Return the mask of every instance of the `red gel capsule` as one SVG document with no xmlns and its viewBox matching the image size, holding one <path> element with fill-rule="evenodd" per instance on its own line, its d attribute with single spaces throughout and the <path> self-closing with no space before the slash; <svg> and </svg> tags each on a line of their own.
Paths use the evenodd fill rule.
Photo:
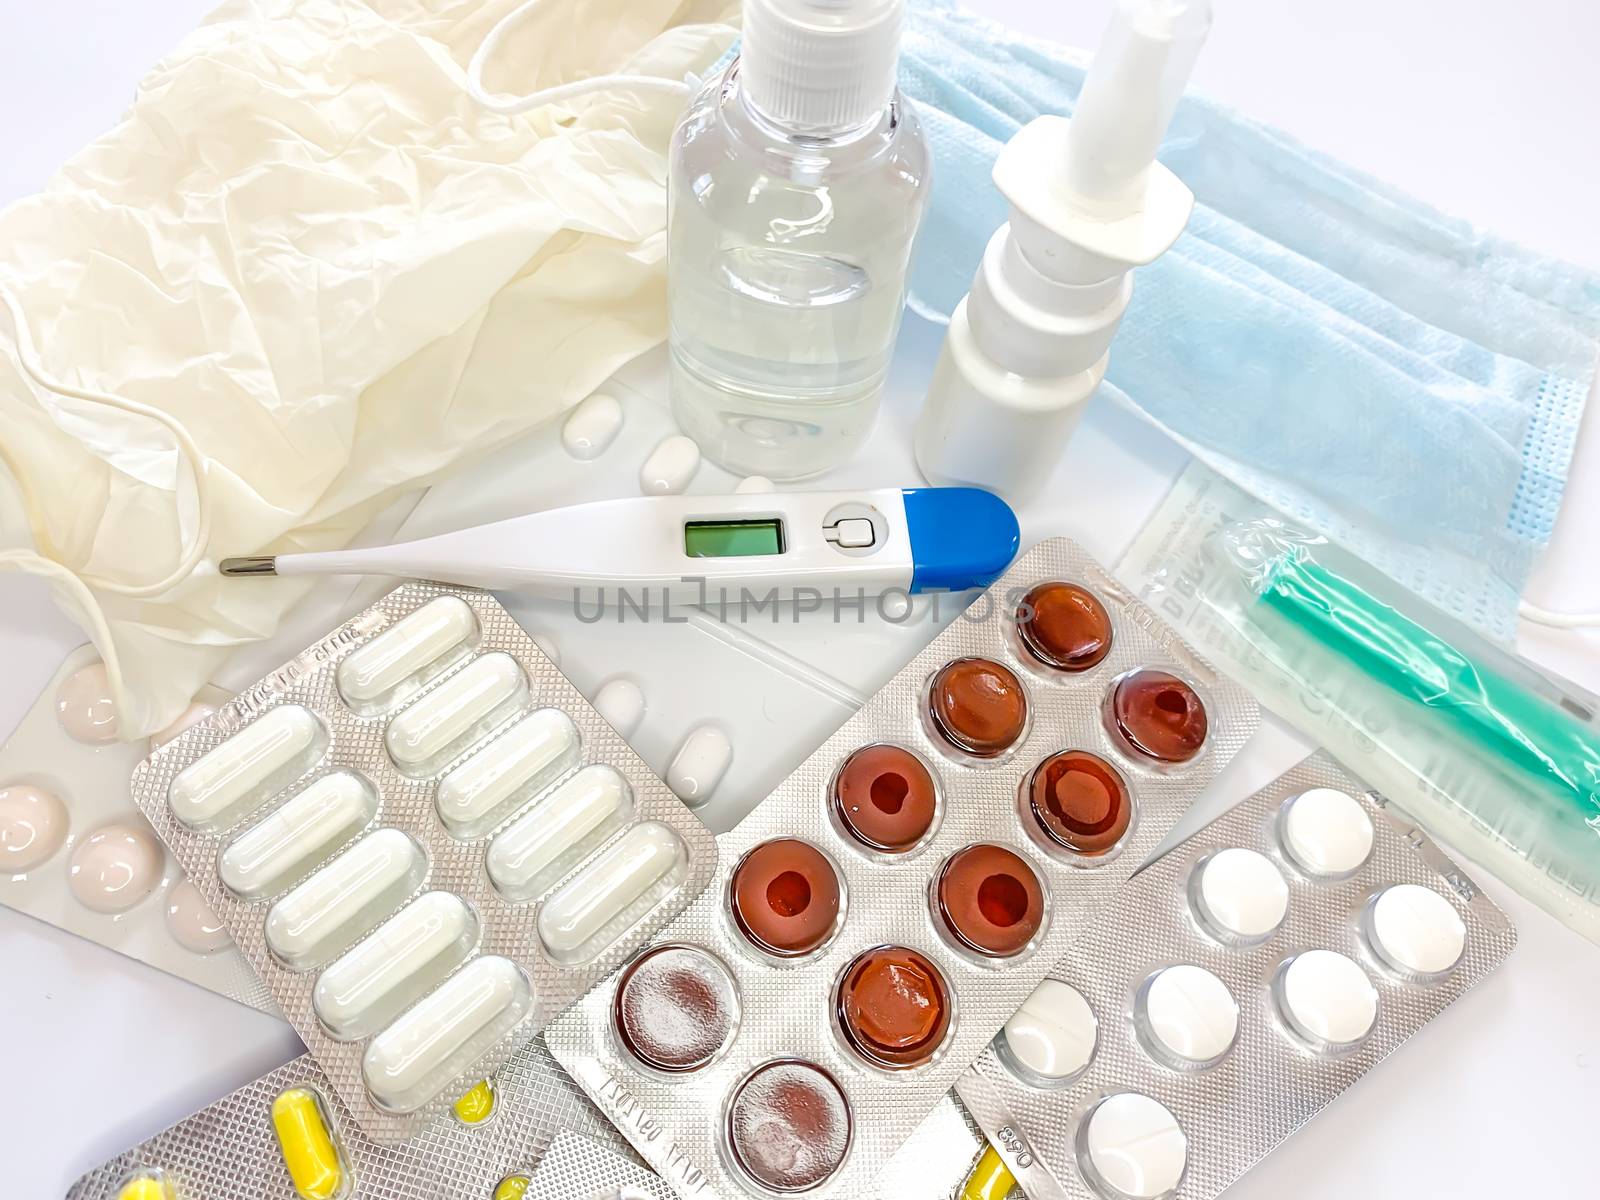
<svg viewBox="0 0 1600 1200">
<path fill-rule="evenodd" d="M 832 791 L 833 810 L 846 831 L 864 846 L 887 853 L 901 853 L 914 847 L 929 831 L 936 815 L 937 793 L 933 777 L 921 760 L 911 752 L 895 745 L 871 745 L 855 751 L 844 762 L 834 780 Z"/>
<path fill-rule="evenodd" d="M 1108 700 L 1107 723 L 1111 732 L 1132 755 L 1168 764 L 1182 764 L 1194 758 L 1201 750 L 1208 734 L 1208 717 L 1203 701 L 1188 683 L 1167 671 L 1145 667 L 1118 679 Z"/>
<path fill-rule="evenodd" d="M 780 839 L 764 843 L 748 852 L 735 868 L 730 883 L 730 907 L 737 929 L 759 950 L 778 957 L 798 957 L 824 945 L 834 933 L 841 904 L 841 886 L 832 862 L 814 846 L 798 839 Z"/>
<path fill-rule="evenodd" d="M 1050 756 L 1035 769 L 1026 785 L 1030 811 L 1035 823 L 1050 841 L 1071 852 L 1085 856 L 1100 856 L 1119 846 L 1129 829 L 1134 808 L 1126 782 L 1111 764 L 1088 751 L 1072 750 Z"/>
<path fill-rule="evenodd" d="M 936 731 L 955 748 L 977 757 L 995 757 L 1013 746 L 1025 731 L 1028 711 L 1026 692 L 1017 676 L 1007 667 L 985 658 L 971 657 L 954 660 L 941 668 L 931 680 L 928 696 L 929 716 Z"/>
<path fill-rule="evenodd" d="M 835 996 L 836 1015 L 846 1043 L 869 1064 L 892 1070 L 911 1069 L 931 1061 L 946 1039 L 951 1023 L 949 987 L 941 971 L 926 955 L 902 946 L 880 946 L 860 954 L 843 972 Z"/>
<path fill-rule="evenodd" d="M 993 844 L 978 844 L 954 853 L 942 867 L 934 890 L 939 918 L 959 945 L 986 957 L 1010 957 L 1024 950 L 1038 933 L 1044 920 L 1044 894 L 1042 885 L 1030 865 L 1013 851 Z"/>
<path fill-rule="evenodd" d="M 738 1020 L 737 989 L 727 967 L 713 955 L 699 947 L 672 944 L 654 948 L 637 957 L 621 974 L 613 1004 L 614 1027 L 623 1048 L 647 1068 L 671 1075 L 698 1071 L 712 1062 L 732 1039 Z"/>
<path fill-rule="evenodd" d="M 1112 648 L 1113 628 L 1109 614 L 1098 597 L 1082 586 L 1064 582 L 1048 582 L 1036 586 L 1027 593 L 1019 607 L 1017 631 L 1023 646 L 1032 658 L 1044 665 L 1064 672 L 1081 672 L 1096 666 L 1106 658 Z"/>
<path fill-rule="evenodd" d="M 826 1182 L 844 1162 L 852 1140 L 853 1124 L 849 1104 L 839 1084 L 824 1069 L 798 1059 L 782 1059 L 759 1066 L 738 1085 L 729 1103 L 726 1127 L 727 1145 L 736 1166 L 760 1187 L 781 1194 L 806 1192 Z"/>
</svg>

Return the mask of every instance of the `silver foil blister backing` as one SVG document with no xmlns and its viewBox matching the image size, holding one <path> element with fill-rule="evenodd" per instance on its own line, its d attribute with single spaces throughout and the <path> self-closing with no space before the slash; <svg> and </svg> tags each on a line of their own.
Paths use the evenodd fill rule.
<svg viewBox="0 0 1600 1200">
<path fill-rule="evenodd" d="M 557 1014 L 607 975 L 706 886 L 715 871 L 716 846 L 711 834 L 567 680 L 488 592 L 414 581 L 396 589 L 146 759 L 132 775 L 133 798 L 205 897 L 319 1064 L 357 1124 L 379 1142 L 413 1138 L 458 1095 L 490 1073 Z M 318 970 L 291 971 L 278 961 L 264 941 L 264 919 L 277 895 L 246 902 L 232 894 L 218 879 L 218 856 L 228 840 L 265 817 L 314 779 L 340 767 L 361 775 L 376 787 L 380 801 L 376 818 L 322 861 L 331 863 L 343 849 L 378 828 L 396 828 L 413 837 L 427 854 L 427 872 L 419 886 L 372 923 L 376 925 L 424 891 L 451 891 L 469 903 L 479 923 L 478 941 L 467 963 L 485 955 L 502 955 L 521 965 L 533 987 L 533 1008 L 519 1025 L 446 1085 L 431 1103 L 412 1113 L 387 1112 L 374 1102 L 362 1080 L 361 1057 L 368 1040 L 336 1041 L 321 1027 L 311 1003 Z M 635 797 L 632 820 L 563 874 L 565 880 L 643 821 L 660 821 L 677 833 L 688 853 L 687 869 L 679 885 L 651 906 L 597 958 L 566 967 L 543 954 L 536 925 L 542 902 L 509 903 L 491 885 L 483 860 L 492 831 L 471 840 L 457 840 L 440 821 L 433 806 L 437 782 L 446 771 L 481 751 L 515 720 L 542 706 L 559 709 L 572 719 L 580 735 L 579 765 L 610 764 L 626 779 Z M 168 804 L 168 787 L 179 771 L 275 706 L 298 703 L 315 712 L 330 734 L 327 749 L 316 764 L 230 830 L 199 834 L 176 820 Z M 343 657 L 422 605 L 444 595 L 457 596 L 471 606 L 480 630 L 475 649 L 388 713 L 363 717 L 346 706 L 336 686 L 336 667 Z M 384 748 L 385 724 L 483 654 L 505 651 L 520 665 L 528 681 L 527 700 L 426 777 L 412 778 L 398 771 Z M 497 830 L 538 802 L 529 797 L 498 824 Z"/>
<path fill-rule="evenodd" d="M 639 1166 L 630 1158 L 619 1155 L 613 1147 L 596 1143 L 577 1133 L 563 1133 L 553 1141 L 531 1174 L 522 1200 L 673 1200 L 673 1193 L 660 1177 Z"/>
<path fill-rule="evenodd" d="M 1080 1125 L 1096 1102 L 1117 1092 L 1141 1092 L 1169 1108 L 1187 1137 L 1187 1166 L 1174 1194 L 1177 1200 L 1206 1200 L 1217 1195 L 1497 966 L 1515 946 L 1516 934 L 1506 915 L 1407 817 L 1320 752 L 1259 791 L 1137 875 L 1102 921 L 1087 927 L 1049 974 L 1081 992 L 1098 1019 L 1099 1043 L 1082 1076 L 1063 1089 L 1039 1089 L 1018 1080 L 992 1046 L 957 1082 L 957 1092 L 1032 1200 L 1104 1200 L 1082 1173 L 1076 1148 Z M 1232 1049 L 1212 1068 L 1192 1072 L 1167 1069 L 1145 1052 L 1135 1031 L 1131 1002 L 1140 983 L 1160 968 L 1183 962 L 1203 967 L 1224 981 L 1239 1007 L 1239 1028 Z M 1332 1058 L 1308 1051 L 1285 1030 L 1270 992 L 1273 975 L 1288 956 L 1316 948 L 1338 951 L 1360 963 L 1379 992 L 1376 1025 L 1354 1051 Z M 1189 907 L 1188 882 L 1198 862 L 1228 846 L 1257 850 L 1276 861 L 1289 883 L 1289 909 L 1282 925 L 1265 943 L 1230 949 L 1205 933 Z M 1404 982 L 1383 967 L 1362 934 L 1362 912 L 1377 891 L 1399 883 L 1430 887 L 1450 900 L 1467 927 L 1464 954 L 1453 970 L 1436 983 Z M 1278 840 L 1278 818 L 1284 802 L 1314 787 L 1336 788 L 1361 800 L 1376 830 L 1372 855 L 1354 876 L 1333 883 L 1308 878 L 1295 869 Z"/>
<path fill-rule="evenodd" d="M 472 1126 L 453 1119 L 434 1123 L 415 1139 L 400 1146 L 383 1146 L 363 1134 L 313 1058 L 307 1054 L 243 1087 L 81 1177 L 69 1189 L 66 1200 L 115 1200 L 123 1180 L 139 1169 L 154 1169 L 168 1177 L 179 1200 L 297 1200 L 273 1128 L 270 1109 L 276 1097 L 290 1088 L 311 1088 L 321 1097 L 345 1166 L 346 1185 L 338 1200 L 489 1200 L 501 1178 L 528 1172 L 557 1135 L 571 1131 L 631 1162 L 631 1150 L 612 1125 L 593 1107 L 548 1054 L 541 1037 L 533 1039 L 495 1075 L 496 1109 L 488 1119 Z"/>
<path fill-rule="evenodd" d="M 757 1195 L 731 1170 L 723 1144 L 724 1106 L 735 1087 L 757 1064 L 797 1056 L 822 1067 L 840 1081 L 853 1111 L 853 1139 L 845 1163 L 827 1182 L 806 1194 L 819 1198 L 861 1195 L 1056 960 L 1091 913 L 1107 902 L 1209 781 L 1255 731 L 1260 713 L 1244 690 L 1216 673 L 1073 542 L 1056 538 L 1034 547 L 837 731 L 735 829 L 719 838 L 723 866 L 712 886 L 656 939 L 704 946 L 723 960 L 736 978 L 743 1016 L 732 1045 L 719 1061 L 693 1075 L 666 1080 L 642 1072 L 617 1042 L 610 1017 L 615 983 L 596 990 L 546 1030 L 551 1051 L 630 1139 L 643 1157 L 685 1197 Z M 954 1030 L 941 1057 L 926 1067 L 890 1074 L 865 1066 L 833 1033 L 833 988 L 845 965 L 868 947 L 903 945 L 929 956 L 945 975 L 956 1007 Z M 837 863 L 845 888 L 845 917 L 841 932 L 824 951 L 800 963 L 776 967 L 752 955 L 727 914 L 729 873 L 749 849 L 774 838 L 811 841 Z M 1002 844 L 1031 863 L 1049 895 L 1049 921 L 1032 953 L 1000 966 L 978 965 L 952 950 L 932 924 L 928 885 L 951 853 L 975 843 Z M 1072 866 L 1047 856 L 1025 833 L 1017 812 L 1018 784 L 1045 756 L 1066 749 L 1090 750 L 1116 765 L 1129 784 L 1136 808 L 1135 825 L 1120 853 L 1095 866 Z M 941 822 L 926 845 L 893 861 L 869 855 L 834 826 L 827 802 L 832 775 L 850 751 L 884 741 L 914 749 L 934 771 L 943 799 Z M 951 756 L 925 728 L 921 703 L 931 674 L 964 655 L 988 657 L 1012 669 L 1028 689 L 1032 725 L 1015 751 L 996 763 L 980 763 Z M 1207 704 L 1211 731 L 1204 751 L 1183 769 L 1163 772 L 1135 760 L 1115 743 L 1103 724 L 1101 706 L 1108 684 L 1128 670 L 1148 666 L 1167 669 L 1193 683 Z M 1024 658 L 1010 631 L 1016 603 L 1034 584 L 1055 580 L 1081 583 L 1101 597 L 1114 622 L 1113 646 L 1105 662 L 1080 675 L 1050 674 Z"/>
</svg>

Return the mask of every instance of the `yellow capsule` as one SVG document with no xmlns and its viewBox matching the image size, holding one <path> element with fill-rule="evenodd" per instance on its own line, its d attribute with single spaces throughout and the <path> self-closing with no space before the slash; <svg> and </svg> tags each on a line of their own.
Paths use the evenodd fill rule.
<svg viewBox="0 0 1600 1200">
<path fill-rule="evenodd" d="M 492 1200 L 522 1200 L 526 1193 L 531 1181 L 527 1175 L 514 1174 L 502 1179 L 493 1193 Z"/>
<path fill-rule="evenodd" d="M 993 1146 L 986 1146 L 985 1151 L 964 1184 L 960 1196 L 960 1200 L 1004 1200 L 1016 1185 L 1016 1180 Z"/>
<path fill-rule="evenodd" d="M 492 1082 L 484 1079 L 454 1102 L 453 1109 L 455 1115 L 463 1124 L 474 1125 L 487 1119 L 494 1111 L 496 1101 Z"/>
<path fill-rule="evenodd" d="M 304 1200 L 333 1200 L 344 1192 L 345 1176 L 341 1156 L 332 1138 L 316 1093 L 309 1088 L 292 1088 L 280 1094 L 272 1104 L 272 1120 L 285 1164 L 297 1195 Z"/>
<path fill-rule="evenodd" d="M 117 1194 L 117 1200 L 175 1200 L 175 1195 L 165 1177 L 156 1171 L 144 1170 L 135 1173 L 124 1180 Z"/>
</svg>

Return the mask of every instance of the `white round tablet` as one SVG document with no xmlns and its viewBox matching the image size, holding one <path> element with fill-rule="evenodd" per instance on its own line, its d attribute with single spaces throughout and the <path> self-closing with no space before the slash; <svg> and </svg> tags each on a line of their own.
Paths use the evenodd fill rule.
<svg viewBox="0 0 1600 1200">
<path fill-rule="evenodd" d="M 1291 1031 L 1314 1049 L 1336 1051 L 1353 1047 L 1368 1035 L 1376 1021 L 1378 998 L 1374 985 L 1359 964 L 1341 953 L 1315 948 L 1297 955 L 1281 969 L 1273 982 L 1279 1010 Z"/>
<path fill-rule="evenodd" d="M 1385 889 L 1370 904 L 1367 919 L 1369 941 L 1379 960 L 1404 974 L 1416 977 L 1433 977 L 1446 973 L 1458 963 L 1464 950 L 1466 929 L 1454 906 L 1443 896 L 1430 888 L 1413 884 L 1398 884 Z"/>
<path fill-rule="evenodd" d="M 1135 1000 L 1135 1025 L 1142 1044 L 1157 1060 L 1180 1069 L 1195 1069 L 1212 1065 L 1231 1049 L 1238 1031 L 1239 1007 L 1226 985 L 1214 973 L 1193 964 L 1179 964 L 1159 970 L 1146 981 Z"/>
<path fill-rule="evenodd" d="M 1076 989 L 1061 981 L 1046 978 L 1029 996 L 1005 1025 L 1002 1034 L 1003 1056 L 1029 1082 L 1056 1084 L 1071 1080 L 1087 1066 L 1095 1051 L 1097 1038 L 1097 1020 L 1086 1000 Z"/>
<path fill-rule="evenodd" d="M 1176 1190 L 1186 1166 L 1187 1138 L 1173 1114 L 1165 1106 L 1143 1094 L 1129 1092 L 1111 1095 L 1094 1107 L 1079 1132 L 1078 1149 L 1085 1176 L 1105 1195 L 1120 1200 L 1158 1200 Z"/>
<path fill-rule="evenodd" d="M 1332 788 L 1313 788 L 1291 799 L 1283 808 L 1280 829 L 1284 850 L 1300 868 L 1310 875 L 1331 878 L 1351 875 L 1365 863 L 1372 850 L 1374 835 L 1372 822 L 1362 805 L 1352 796 Z"/>
<path fill-rule="evenodd" d="M 1197 868 L 1191 890 L 1191 898 L 1199 923 L 1221 940 L 1233 944 L 1247 944 L 1264 940 L 1281 925 L 1288 908 L 1288 885 L 1277 865 L 1263 853 L 1240 847 L 1229 847 L 1209 856 Z"/>
</svg>

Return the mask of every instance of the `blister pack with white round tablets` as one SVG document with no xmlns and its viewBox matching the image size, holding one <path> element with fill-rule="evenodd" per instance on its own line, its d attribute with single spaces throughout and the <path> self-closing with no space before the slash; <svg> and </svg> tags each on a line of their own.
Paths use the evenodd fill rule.
<svg viewBox="0 0 1600 1200">
<path fill-rule="evenodd" d="M 634 1142 L 637 1151 L 685 1197 L 863 1196 L 966 1066 L 1027 998 L 1083 919 L 1114 892 L 1254 730 L 1259 715 L 1244 690 L 1218 676 L 1076 545 L 1060 538 L 1036 545 L 831 736 L 738 826 L 720 838 L 721 868 L 709 889 L 611 980 L 546 1029 L 551 1051 Z"/>
<path fill-rule="evenodd" d="M 406 1139 L 615 967 L 704 887 L 715 869 L 716 845 L 704 827 L 487 593 L 414 582 L 400 587 L 151 755 L 133 774 L 132 794 L 325 1070 L 332 1088 L 365 1132 L 381 1142 Z"/>
<path fill-rule="evenodd" d="M 240 1002 L 272 1013 L 276 1009 L 266 988 L 236 951 L 225 927 L 161 843 L 130 795 L 130 775 L 150 749 L 145 741 L 119 741 L 105 671 L 92 645 L 72 650 L 0 751 L 0 903 Z M 177 724 L 204 718 L 225 696 L 210 687 Z"/>
<path fill-rule="evenodd" d="M 1032 1200 L 1210 1200 L 1500 963 L 1517 940 L 1507 917 L 1402 813 L 1319 753 L 1257 793 L 1140 872 L 1077 938 L 1018 1016 L 956 1084 L 958 1093 Z M 1040 1030 L 1080 1030 L 1091 1022 L 1098 1033 L 1092 1051 L 1063 1082 L 1040 1077 Z M 1074 1047 L 1085 1039 L 1052 1033 Z"/>
</svg>

